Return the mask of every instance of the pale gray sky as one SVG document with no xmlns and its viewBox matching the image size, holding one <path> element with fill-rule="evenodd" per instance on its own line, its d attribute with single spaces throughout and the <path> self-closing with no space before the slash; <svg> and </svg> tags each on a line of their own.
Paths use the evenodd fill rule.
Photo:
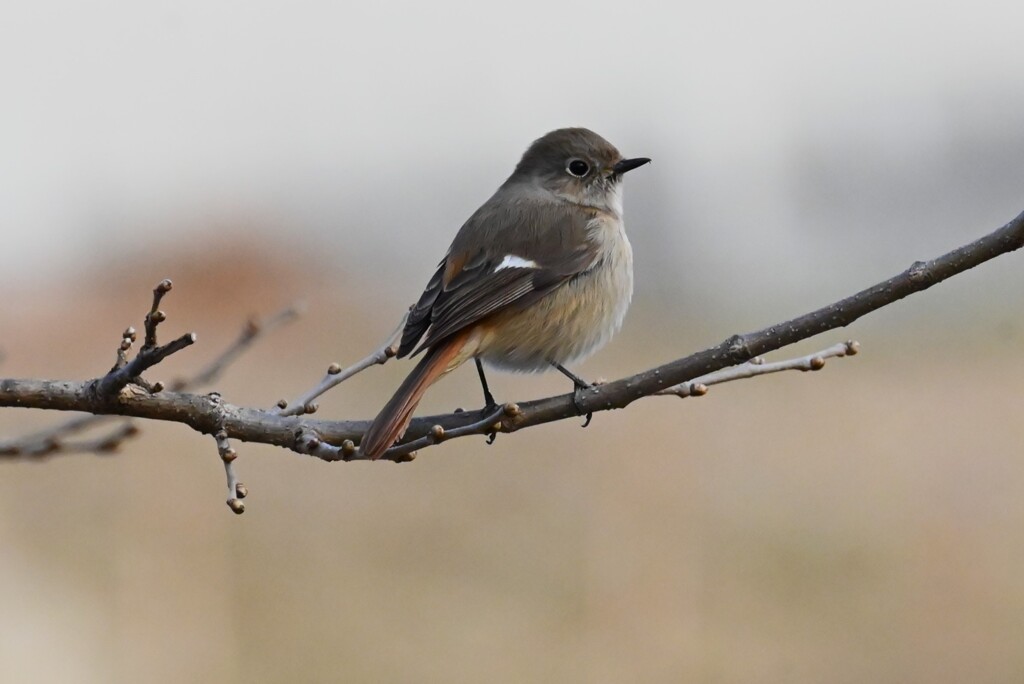
<svg viewBox="0 0 1024 684">
<path fill-rule="evenodd" d="M 1024 207 L 1024 55 L 1019 43 L 1024 4 L 1003 2 L 719 3 L 589 2 L 385 2 L 44 2 L 11 4 L 0 17 L 0 219 L 6 246 L 0 286 L 24 286 L 52 277 L 53 267 L 151 244 L 172 227 L 190 240 L 221 224 L 248 221 L 354 262 L 369 262 L 397 288 L 416 289 L 463 220 L 504 179 L 528 143 L 551 128 L 582 124 L 597 130 L 628 155 L 653 156 L 655 164 L 628 179 L 627 220 L 638 256 L 638 283 L 663 292 L 718 272 L 769 275 L 782 294 L 850 268 L 850 283 L 865 284 L 905 261 L 931 255 L 1006 221 Z M 403 248 L 388 262 L 380 256 L 399 240 Z"/>
</svg>

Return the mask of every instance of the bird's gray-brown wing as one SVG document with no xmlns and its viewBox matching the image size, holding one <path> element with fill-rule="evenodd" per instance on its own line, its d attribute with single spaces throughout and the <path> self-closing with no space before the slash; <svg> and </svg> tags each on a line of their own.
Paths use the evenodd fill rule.
<svg viewBox="0 0 1024 684">
<path fill-rule="evenodd" d="M 551 202 L 502 202 L 498 194 L 470 218 L 460 231 L 418 302 L 411 310 L 399 350 L 399 356 L 410 354 L 422 338 L 415 354 L 509 306 L 525 306 L 593 266 L 598 258 L 595 245 L 587 236 L 587 223 L 594 215 L 576 206 Z"/>
</svg>

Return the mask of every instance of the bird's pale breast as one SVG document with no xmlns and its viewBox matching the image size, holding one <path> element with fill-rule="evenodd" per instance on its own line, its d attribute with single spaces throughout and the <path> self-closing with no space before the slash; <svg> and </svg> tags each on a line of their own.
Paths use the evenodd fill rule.
<svg viewBox="0 0 1024 684">
<path fill-rule="evenodd" d="M 522 371 L 535 371 L 547 369 L 552 362 L 566 364 L 581 360 L 606 344 L 621 325 L 630 302 L 633 288 L 632 251 L 620 218 L 604 213 L 588 225 L 588 238 L 595 242 L 597 254 L 593 266 L 524 309 L 512 309 L 493 316 L 479 340 L 479 355 L 488 364 L 505 370 Z"/>
</svg>

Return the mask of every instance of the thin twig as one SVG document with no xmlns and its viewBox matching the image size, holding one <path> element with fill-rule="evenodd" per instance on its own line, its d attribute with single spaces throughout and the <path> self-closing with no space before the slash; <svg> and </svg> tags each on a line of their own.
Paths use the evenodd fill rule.
<svg viewBox="0 0 1024 684">
<path fill-rule="evenodd" d="M 320 435 L 313 429 L 302 425 L 296 430 L 294 444 L 289 447 L 298 453 L 313 456 L 327 462 L 345 461 L 350 460 L 357 450 L 352 440 L 343 440 L 340 447 L 324 442 Z"/>
<path fill-rule="evenodd" d="M 498 407 L 476 422 L 446 430 L 440 425 L 434 425 L 428 433 L 416 439 L 390 448 L 380 458 L 394 460 L 404 457 L 410 460 L 414 457 L 417 450 L 441 443 L 448 440 L 470 435 L 492 435 L 506 430 L 506 418 L 514 421 L 521 413 L 519 406 L 513 403 L 508 403 Z M 359 458 L 358 453 L 354 460 Z"/>
<path fill-rule="evenodd" d="M 89 428 L 101 423 L 120 419 L 110 416 L 89 414 L 76 417 L 50 428 L 34 433 L 23 435 L 17 438 L 0 442 L 0 455 L 10 456 L 25 455 L 34 455 L 52 452 L 57 444 L 65 437 Z"/>
<path fill-rule="evenodd" d="M 184 391 L 208 385 L 217 380 L 226 368 L 251 346 L 258 338 L 297 319 L 302 314 L 304 306 L 297 302 L 264 319 L 252 318 L 246 322 L 236 340 L 202 369 L 191 377 L 174 381 L 170 385 L 170 389 L 177 391 Z"/>
<path fill-rule="evenodd" d="M 156 365 L 169 356 L 190 346 L 196 342 L 197 338 L 196 333 L 187 333 L 165 345 L 152 347 L 145 346 L 141 349 L 136 357 L 125 366 L 113 370 L 103 377 L 95 381 L 94 388 L 96 394 L 102 397 L 110 397 L 141 376 L 143 372 Z"/>
<path fill-rule="evenodd" d="M 241 514 L 245 512 L 245 504 L 240 500 L 246 497 L 248 492 L 244 485 L 237 478 L 234 463 L 237 458 L 237 452 L 230 445 L 227 433 L 223 430 L 219 430 L 214 436 L 220 457 L 224 466 L 227 484 L 228 494 L 227 504 L 234 513 Z"/>
<path fill-rule="evenodd" d="M 153 348 L 157 346 L 157 328 L 159 324 L 166 320 L 166 316 L 159 308 L 162 298 L 172 289 L 173 285 L 171 279 L 164 279 L 153 289 L 153 299 L 150 311 L 146 314 L 144 323 L 145 333 L 145 339 L 143 349 Z"/>
<path fill-rule="evenodd" d="M 60 453 L 93 453 L 104 454 L 113 453 L 119 450 L 124 441 L 139 434 L 139 429 L 132 421 L 123 421 L 107 433 L 94 438 L 78 441 L 59 441 L 56 446 Z"/>
<path fill-rule="evenodd" d="M 815 353 L 796 358 L 773 362 L 766 362 L 760 356 L 739 365 L 717 371 L 658 391 L 654 395 L 672 395 L 681 398 L 706 395 L 709 387 L 721 383 L 775 373 L 788 370 L 817 371 L 825 367 L 825 359 L 856 355 L 859 350 L 859 342 L 851 341 L 837 344 Z"/>
<path fill-rule="evenodd" d="M 382 365 L 397 354 L 398 344 L 408 316 L 407 312 L 399 325 L 383 344 L 367 356 L 346 368 L 342 369 L 339 364 L 333 363 L 329 366 L 326 375 L 317 385 L 298 398 L 290 402 L 283 399 L 278 402 L 273 412 L 283 416 L 293 416 L 316 413 L 318 406 L 313 400 L 355 375 L 375 365 Z"/>
<path fill-rule="evenodd" d="M 112 453 L 118 450 L 124 441 L 139 434 L 139 430 L 133 422 L 108 416 L 87 415 L 54 428 L 0 443 L 0 456 L 37 458 L 56 454 L 103 453 Z M 66 436 L 80 429 L 79 425 L 87 422 L 94 424 L 101 420 L 120 420 L 119 424 L 106 434 L 89 439 L 74 441 L 67 441 Z M 70 425 L 70 430 L 60 429 Z"/>
</svg>

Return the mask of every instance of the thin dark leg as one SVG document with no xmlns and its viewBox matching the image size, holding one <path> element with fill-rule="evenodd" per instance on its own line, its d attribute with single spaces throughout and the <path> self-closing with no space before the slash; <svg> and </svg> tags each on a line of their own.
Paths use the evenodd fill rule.
<svg viewBox="0 0 1024 684">
<path fill-rule="evenodd" d="M 474 357 L 475 362 L 485 399 L 485 406 L 482 412 L 488 413 L 494 410 L 497 405 L 489 389 L 481 360 L 477 357 Z M 496 440 L 497 432 L 492 432 L 487 435 L 487 443 L 492 444 Z"/>
<path fill-rule="evenodd" d="M 573 400 L 577 410 L 578 414 L 583 415 L 583 411 L 579 403 L 578 393 L 583 390 L 593 387 L 593 385 L 585 381 L 563 366 L 557 363 L 552 363 L 552 366 L 573 381 L 576 391 L 573 396 Z M 590 424 L 593 414 L 588 412 L 585 417 L 585 421 L 582 427 L 586 427 Z"/>
<path fill-rule="evenodd" d="M 492 409 L 497 406 L 497 405 L 490 391 L 482 364 L 479 358 L 475 357 L 475 362 L 484 395 L 485 403 L 485 409 Z"/>
<path fill-rule="evenodd" d="M 585 381 L 563 366 L 557 363 L 552 363 L 553 367 L 557 369 L 572 381 L 577 389 L 588 389 L 592 387 L 592 384 Z"/>
</svg>

